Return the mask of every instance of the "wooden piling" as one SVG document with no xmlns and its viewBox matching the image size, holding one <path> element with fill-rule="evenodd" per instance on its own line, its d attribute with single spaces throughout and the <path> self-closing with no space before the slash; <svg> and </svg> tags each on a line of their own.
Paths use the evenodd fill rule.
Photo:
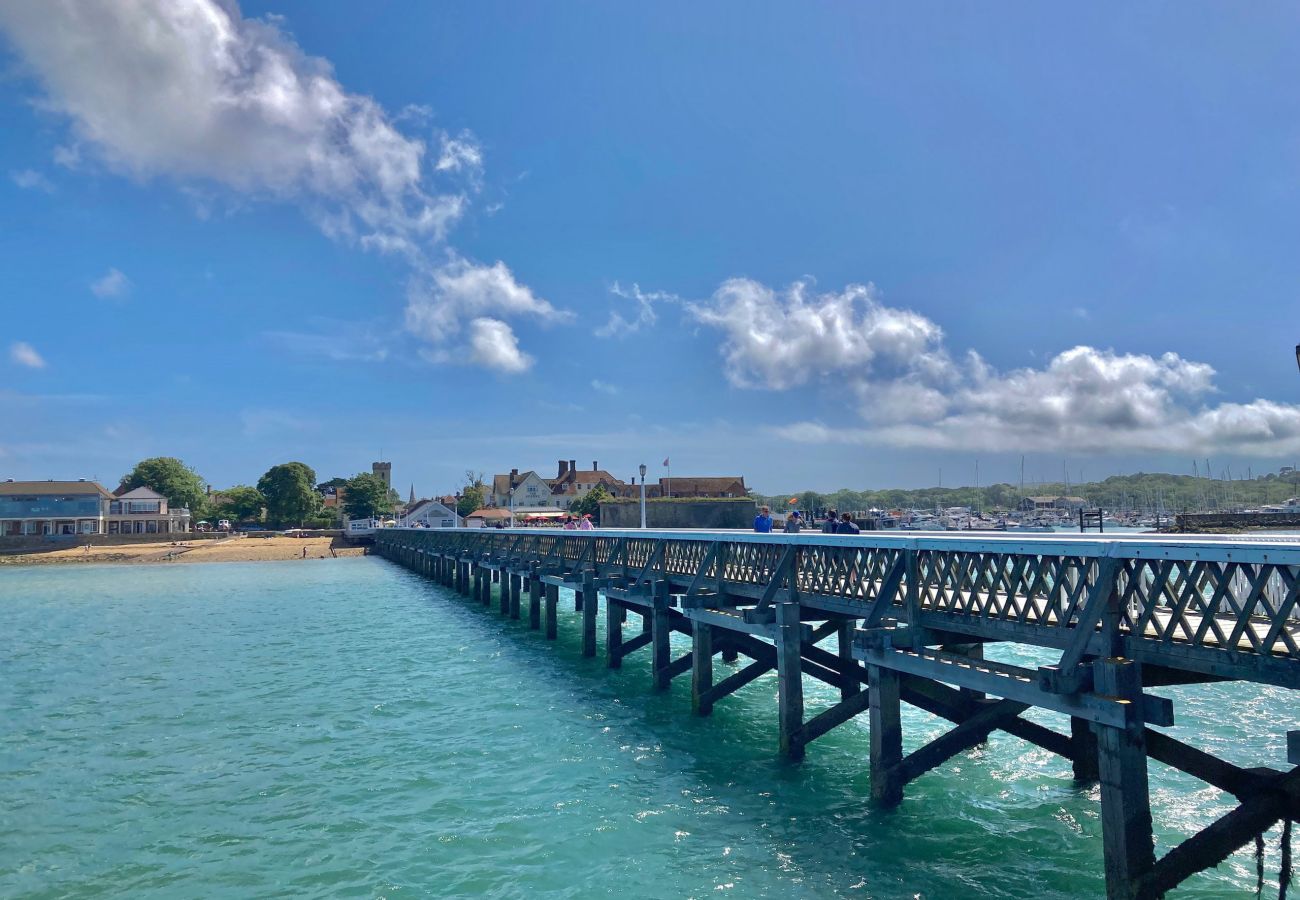
<svg viewBox="0 0 1300 900">
<path fill-rule="evenodd" d="M 902 760 L 900 681 L 899 672 L 878 666 L 868 665 L 869 716 L 869 755 L 871 800 L 882 806 L 895 806 L 902 801 L 902 785 L 893 775 L 893 770 Z"/>
<path fill-rule="evenodd" d="M 530 568 L 528 585 L 529 589 L 529 624 L 531 630 L 540 630 L 541 626 L 542 612 L 541 604 L 542 598 L 542 586 L 536 564 L 533 564 Z"/>
<path fill-rule="evenodd" d="M 805 752 L 802 735 L 804 707 L 802 677 L 802 633 L 799 602 L 790 600 L 782 600 L 776 604 L 776 627 L 775 642 L 777 654 L 779 747 L 782 755 L 791 760 L 802 759 Z"/>
<path fill-rule="evenodd" d="M 544 613 L 545 623 L 545 637 L 549 640 L 555 640 L 558 636 L 557 612 L 559 587 L 548 583 L 545 587 L 545 609 Z"/>
<path fill-rule="evenodd" d="M 713 705 L 709 692 L 713 685 L 713 625 L 696 621 L 692 639 L 692 678 L 691 682 L 692 702 L 692 710 L 696 715 L 707 716 L 711 714 Z"/>
<path fill-rule="evenodd" d="M 621 668 L 623 653 L 623 626 L 626 616 L 626 608 L 620 603 L 607 597 L 606 604 L 606 645 L 607 667 L 613 669 Z"/>
<path fill-rule="evenodd" d="M 508 612 L 511 619 L 517 620 L 521 618 L 520 596 L 521 598 L 522 579 L 520 574 L 511 571 L 509 578 L 509 608 Z"/>
<path fill-rule="evenodd" d="M 843 680 L 840 688 L 841 700 L 847 700 L 859 693 L 861 689 L 861 683 L 859 678 L 858 665 L 852 654 L 852 643 L 855 624 L 852 619 L 839 624 L 837 631 L 837 646 L 840 663 L 840 670 Z"/>
<path fill-rule="evenodd" d="M 1112 658 L 1094 662 L 1095 689 L 1100 695 L 1128 699 L 1129 720 L 1124 727 L 1096 725 L 1104 863 L 1108 900 L 1130 900 L 1138 897 L 1139 883 L 1151 870 L 1155 862 L 1141 696 L 1141 679 L 1139 665 L 1131 660 Z"/>
<path fill-rule="evenodd" d="M 672 674 L 670 670 L 671 658 L 670 640 L 671 632 L 671 624 L 668 604 L 669 598 L 665 592 L 656 589 L 653 599 L 653 605 L 651 613 L 652 651 L 652 669 L 653 685 L 656 690 L 665 690 L 670 687 Z"/>
<path fill-rule="evenodd" d="M 589 572 L 583 575 L 581 592 L 575 592 L 581 604 L 582 618 L 582 656 L 587 657 L 594 657 L 597 651 L 596 636 L 596 618 L 598 605 L 594 578 Z"/>
<path fill-rule="evenodd" d="M 1070 716 L 1070 740 L 1072 767 L 1075 781 L 1081 784 L 1095 783 L 1098 779 L 1098 748 L 1096 734 L 1090 722 L 1079 717 Z"/>
</svg>

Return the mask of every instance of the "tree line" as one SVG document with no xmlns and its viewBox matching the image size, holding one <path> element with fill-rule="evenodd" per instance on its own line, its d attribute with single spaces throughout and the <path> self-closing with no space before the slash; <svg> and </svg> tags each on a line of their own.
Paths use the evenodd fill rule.
<svg viewBox="0 0 1300 900">
<path fill-rule="evenodd" d="M 360 473 L 350 478 L 336 478 L 318 484 L 316 472 L 305 463 L 296 461 L 274 465 L 260 477 L 255 486 L 236 485 L 209 493 L 207 483 L 194 468 L 173 457 L 156 457 L 141 461 L 120 480 L 119 490 L 147 487 L 166 497 L 171 506 L 189 508 L 193 521 L 228 519 L 232 522 L 263 523 L 275 527 L 333 527 L 336 523 L 335 515 L 324 506 L 324 493 L 328 488 L 342 489 L 342 510 L 349 518 L 370 518 L 392 512 L 399 498 L 380 478 L 371 473 Z"/>
<path fill-rule="evenodd" d="M 969 507 L 991 512 L 1014 510 L 1025 496 L 1073 496 L 1082 498 L 1088 506 L 1114 511 L 1178 513 L 1196 511 L 1228 511 L 1279 503 L 1300 495 L 1300 472 L 1283 474 L 1273 473 L 1242 479 L 1200 477 L 1162 473 L 1140 473 L 1107 477 L 1104 481 L 1068 484 L 1062 482 L 1038 483 L 1023 488 L 1005 482 L 979 487 L 859 490 L 845 488 L 829 493 L 806 491 L 771 495 L 753 494 L 755 500 L 780 510 L 796 508 L 811 510 L 831 508 L 853 511 L 904 509 L 934 510 L 950 507 Z"/>
</svg>

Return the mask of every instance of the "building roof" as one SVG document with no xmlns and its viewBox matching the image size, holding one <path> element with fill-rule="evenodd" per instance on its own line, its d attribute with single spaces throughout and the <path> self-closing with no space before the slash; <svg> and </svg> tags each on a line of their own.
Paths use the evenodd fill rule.
<svg viewBox="0 0 1300 900">
<path fill-rule="evenodd" d="M 671 493 L 723 493 L 738 485 L 742 494 L 745 490 L 743 476 L 703 477 L 681 477 L 675 476 L 670 478 L 659 478 L 660 487 Z"/>
<path fill-rule="evenodd" d="M 119 499 L 165 500 L 165 496 L 145 486 L 140 486 L 124 493 L 118 495 Z"/>
<path fill-rule="evenodd" d="M 511 512 L 507 509 L 498 507 L 485 507 L 471 513 L 465 517 L 467 520 L 476 518 L 485 519 L 502 519 L 509 518 Z"/>
<path fill-rule="evenodd" d="M 525 472 L 497 474 L 493 476 L 492 493 L 498 495 L 505 495 L 531 476 L 536 476 L 545 483 L 545 480 L 540 478 L 533 469 Z M 513 485 L 511 481 L 512 473 L 514 478 Z"/>
<path fill-rule="evenodd" d="M 49 495 L 96 495 L 102 498 L 111 498 L 114 496 L 97 482 L 84 480 L 70 481 L 20 481 L 8 480 L 0 483 L 0 496 Z"/>
</svg>

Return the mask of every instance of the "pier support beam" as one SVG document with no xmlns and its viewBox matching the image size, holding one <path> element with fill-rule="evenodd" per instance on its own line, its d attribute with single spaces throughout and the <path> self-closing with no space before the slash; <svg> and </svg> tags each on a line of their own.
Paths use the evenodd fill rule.
<svg viewBox="0 0 1300 900">
<path fill-rule="evenodd" d="M 606 645 L 607 667 L 613 669 L 621 668 L 623 653 L 623 625 L 626 618 L 626 608 L 620 603 L 607 597 L 606 602 Z"/>
<path fill-rule="evenodd" d="M 509 578 L 510 583 L 509 602 L 509 618 L 516 620 L 521 618 L 520 603 L 520 599 L 522 583 L 522 579 L 520 575 L 512 572 Z"/>
<path fill-rule="evenodd" d="M 670 639 L 672 629 L 669 608 L 669 598 L 666 592 L 659 589 L 661 585 L 656 583 L 651 612 L 651 639 L 653 685 L 656 690 L 666 690 L 670 687 L 672 677 Z"/>
<path fill-rule="evenodd" d="M 1087 720 L 1074 716 L 1070 716 L 1070 741 L 1074 780 L 1081 784 L 1093 784 L 1099 779 L 1097 735 Z"/>
<path fill-rule="evenodd" d="M 499 613 L 503 616 L 508 616 L 510 611 L 510 575 L 506 569 L 502 568 L 499 572 L 499 596 L 498 601 Z"/>
<path fill-rule="evenodd" d="M 595 657 L 597 648 L 596 641 L 596 616 L 598 607 L 594 577 L 588 573 L 583 575 L 581 591 L 575 592 L 582 614 L 582 656 L 587 657 Z"/>
<path fill-rule="evenodd" d="M 802 759 L 804 755 L 803 725 L 804 703 L 803 697 L 800 607 L 797 601 L 784 600 L 776 603 L 776 629 L 775 642 L 777 654 L 778 690 L 779 747 L 781 755 L 792 760 Z"/>
<path fill-rule="evenodd" d="M 559 586 L 548 583 L 545 587 L 545 637 L 549 640 L 555 640 L 558 635 L 557 612 Z"/>
<path fill-rule="evenodd" d="M 530 568 L 528 583 L 529 597 L 529 624 L 531 630 L 540 630 L 542 615 L 542 586 L 537 569 L 537 565 L 533 564 Z"/>
<path fill-rule="evenodd" d="M 1105 872 L 1108 900 L 1130 900 L 1137 897 L 1140 884 L 1155 864 L 1144 728 L 1141 713 L 1141 678 L 1138 664 L 1130 660 L 1113 658 L 1094 663 L 1096 691 L 1102 695 L 1130 699 L 1131 720 L 1123 727 L 1096 725 Z"/>
<path fill-rule="evenodd" d="M 901 726 L 900 677 L 898 671 L 868 665 L 870 790 L 872 800 L 883 806 L 897 805 L 902 800 L 902 785 L 894 775 L 903 757 Z"/>
<path fill-rule="evenodd" d="M 711 714 L 713 706 L 710 690 L 713 686 L 713 648 L 714 626 L 697 620 L 694 627 L 692 642 L 692 710 L 697 715 L 706 716 Z"/>
<path fill-rule="evenodd" d="M 846 620 L 837 626 L 837 644 L 840 663 L 839 670 L 843 679 L 840 689 L 841 700 L 849 700 L 860 692 L 861 684 L 858 675 L 858 664 L 853 655 L 853 639 L 855 627 L 855 620 Z"/>
</svg>

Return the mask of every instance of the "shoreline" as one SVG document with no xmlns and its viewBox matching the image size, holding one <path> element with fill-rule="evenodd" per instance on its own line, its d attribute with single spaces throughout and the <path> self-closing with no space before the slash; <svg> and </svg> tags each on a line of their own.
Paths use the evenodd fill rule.
<svg viewBox="0 0 1300 900">
<path fill-rule="evenodd" d="M 183 563 L 283 561 L 359 557 L 365 555 L 368 548 L 346 544 L 331 537 L 294 538 L 288 537 L 253 538 L 240 537 L 222 540 L 180 541 L 162 541 L 150 543 L 61 547 L 56 549 L 0 554 L 0 568 L 13 567 L 90 564 L 145 565 Z"/>
</svg>

